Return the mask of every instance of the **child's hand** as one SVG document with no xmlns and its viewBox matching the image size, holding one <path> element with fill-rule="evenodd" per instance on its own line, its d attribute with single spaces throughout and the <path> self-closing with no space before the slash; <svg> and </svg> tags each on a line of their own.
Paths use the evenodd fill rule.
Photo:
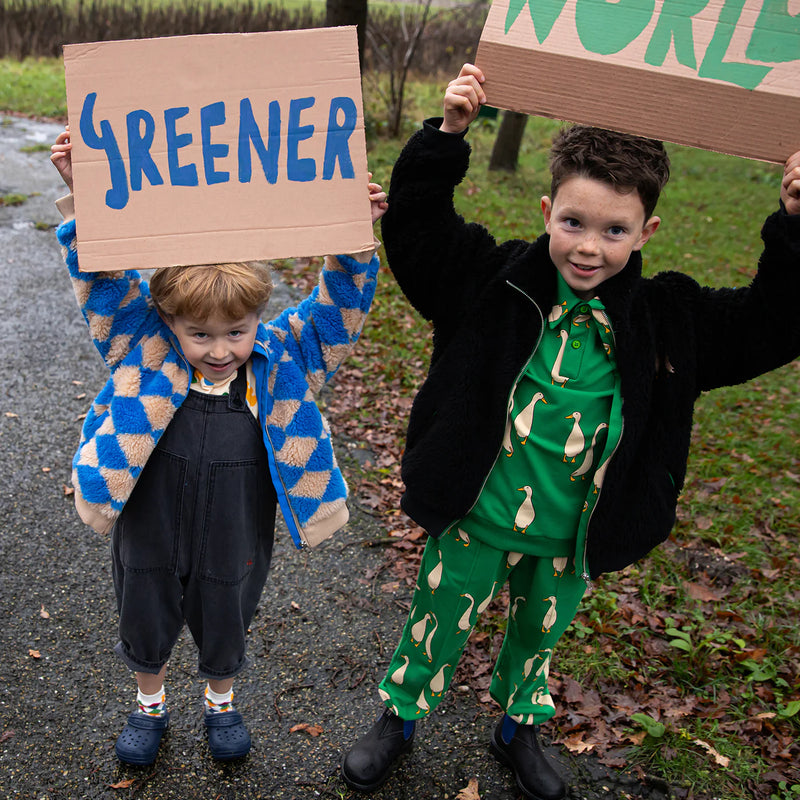
<svg viewBox="0 0 800 800">
<path fill-rule="evenodd" d="M 57 136 L 56 142 L 51 148 L 51 159 L 71 193 L 73 190 L 73 183 L 71 153 L 71 142 L 69 130 L 69 125 L 65 130 Z"/>
<path fill-rule="evenodd" d="M 380 184 L 369 182 L 368 185 L 369 196 L 371 207 L 371 215 L 373 224 L 380 219 L 388 208 L 387 196 Z M 372 173 L 368 173 L 369 178 L 372 179 Z"/>
<path fill-rule="evenodd" d="M 785 167 L 781 188 L 781 197 L 788 214 L 800 214 L 800 151 L 798 151 L 787 160 Z"/>
<path fill-rule="evenodd" d="M 485 77 L 481 70 L 468 63 L 463 65 L 457 78 L 449 83 L 445 93 L 443 106 L 444 110 L 444 119 L 439 130 L 450 133 L 462 133 L 478 115 L 481 105 L 486 102 L 486 97 L 482 87 Z"/>
</svg>

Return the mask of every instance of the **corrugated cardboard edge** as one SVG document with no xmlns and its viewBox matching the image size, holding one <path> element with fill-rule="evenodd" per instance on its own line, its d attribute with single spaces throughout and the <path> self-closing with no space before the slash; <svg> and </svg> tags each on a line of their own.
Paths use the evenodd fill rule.
<svg viewBox="0 0 800 800">
<path fill-rule="evenodd" d="M 800 147 L 800 98 L 749 90 L 714 82 L 668 75 L 590 60 L 517 47 L 483 40 L 479 45 L 475 61 L 486 76 L 484 87 L 489 105 L 514 111 L 600 127 L 743 157 L 782 164 Z M 613 87 L 613 97 L 609 97 L 609 87 Z M 625 102 L 614 103 L 614 96 Z"/>
</svg>

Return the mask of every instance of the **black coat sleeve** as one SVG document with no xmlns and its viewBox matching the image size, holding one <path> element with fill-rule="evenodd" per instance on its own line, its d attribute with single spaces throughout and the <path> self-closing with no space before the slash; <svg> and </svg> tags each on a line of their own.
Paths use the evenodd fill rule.
<svg viewBox="0 0 800 800">
<path fill-rule="evenodd" d="M 694 345 L 697 392 L 745 382 L 792 361 L 800 355 L 800 314 L 797 307 L 800 294 L 800 216 L 790 216 L 782 209 L 767 218 L 762 229 L 764 247 L 758 263 L 758 270 L 749 286 L 740 288 L 718 288 L 702 287 L 680 273 L 663 273 L 656 277 L 682 307 L 687 325 L 681 330 L 681 336 L 692 338 Z"/>
<path fill-rule="evenodd" d="M 758 263 L 758 271 L 748 287 L 736 289 L 701 289 L 695 313 L 698 342 L 698 387 L 701 391 L 745 382 L 790 362 L 800 355 L 800 315 L 798 308 L 800 293 L 800 216 L 790 216 L 783 208 L 768 217 L 761 230 L 764 247 Z"/>
<path fill-rule="evenodd" d="M 462 136 L 438 131 L 437 119 L 426 121 L 422 129 L 413 135 L 402 151 L 393 169 L 389 191 L 389 207 L 382 220 L 382 236 L 389 266 L 405 295 L 422 316 L 435 323 L 446 323 L 448 319 L 470 305 L 472 298 L 504 261 L 506 252 L 524 248 L 526 244 L 520 241 L 498 246 L 491 234 L 482 226 L 468 223 L 456 212 L 453 200 L 455 187 L 464 179 L 468 167 L 470 148 Z"/>
</svg>

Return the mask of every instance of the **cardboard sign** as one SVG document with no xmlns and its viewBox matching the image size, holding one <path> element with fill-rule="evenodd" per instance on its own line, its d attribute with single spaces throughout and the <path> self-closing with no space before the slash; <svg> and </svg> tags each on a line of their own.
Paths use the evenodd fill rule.
<svg viewBox="0 0 800 800">
<path fill-rule="evenodd" d="M 64 50 L 68 111 L 73 147 L 73 169 L 79 260 L 84 271 L 95 271 L 346 253 L 371 247 L 373 239 L 367 188 L 367 167 L 356 27 L 248 34 L 217 34 L 69 45 Z"/>
<path fill-rule="evenodd" d="M 485 73 L 488 102 L 502 108 L 592 125 L 746 157 L 781 163 L 800 147 L 800 9 L 796 0 L 493 0 L 475 59 Z"/>
</svg>

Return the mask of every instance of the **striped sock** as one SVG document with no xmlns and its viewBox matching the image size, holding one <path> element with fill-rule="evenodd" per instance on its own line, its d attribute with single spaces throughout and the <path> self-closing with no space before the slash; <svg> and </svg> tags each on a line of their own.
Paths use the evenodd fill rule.
<svg viewBox="0 0 800 800">
<path fill-rule="evenodd" d="M 149 716 L 163 716 L 166 711 L 165 694 L 163 687 L 155 693 L 150 695 L 145 694 L 139 690 L 137 692 L 137 699 L 138 709 L 140 712 Z"/>
<path fill-rule="evenodd" d="M 223 713 L 234 710 L 233 701 L 233 692 L 232 688 L 228 693 L 222 694 L 215 693 L 208 684 L 205 689 L 205 706 L 206 710 L 212 713 Z"/>
</svg>

